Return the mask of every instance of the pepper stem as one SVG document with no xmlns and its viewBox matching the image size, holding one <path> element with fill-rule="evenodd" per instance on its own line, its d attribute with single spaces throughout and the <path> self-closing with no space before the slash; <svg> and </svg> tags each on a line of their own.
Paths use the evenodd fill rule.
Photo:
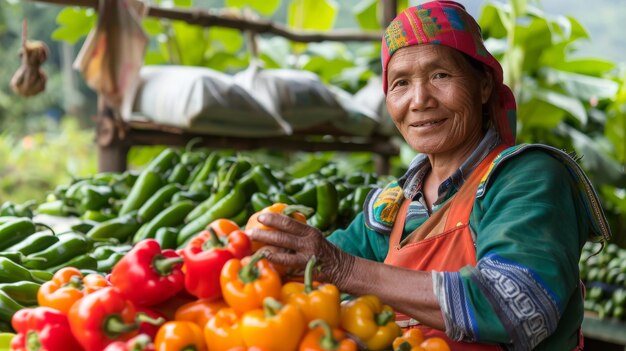
<svg viewBox="0 0 626 351">
<path fill-rule="evenodd" d="M 283 307 L 284 305 L 274 298 L 270 297 L 266 297 L 263 302 L 263 308 L 265 317 L 267 318 L 275 316 Z"/>
<path fill-rule="evenodd" d="M 324 334 L 319 341 L 319 344 L 323 350 L 334 350 L 338 349 L 340 344 L 338 340 L 334 337 L 332 328 L 330 326 L 327 322 L 321 319 L 317 319 L 309 322 L 309 329 L 313 329 L 317 327 L 322 328 Z"/>
<path fill-rule="evenodd" d="M 187 345 L 189 346 L 185 346 L 181 351 L 197 351 L 197 348 L 193 345 Z"/>
<path fill-rule="evenodd" d="M 70 277 L 69 281 L 62 286 L 65 287 L 71 287 L 80 290 L 83 288 L 82 278 L 80 276 L 76 275 L 75 275 L 71 277 Z"/>
<path fill-rule="evenodd" d="M 37 332 L 35 331 L 30 331 L 27 333 L 26 340 L 26 349 L 28 350 L 37 351 L 41 349 L 42 345 Z"/>
<path fill-rule="evenodd" d="M 171 274 L 174 266 L 183 262 L 183 257 L 166 257 L 160 254 L 154 256 L 152 263 L 154 269 L 159 276 L 167 276 Z"/>
<path fill-rule="evenodd" d="M 139 312 L 136 316 L 136 322 L 141 323 L 146 323 L 154 326 L 158 326 L 164 323 L 165 319 L 162 317 L 154 318 L 143 312 Z"/>
<path fill-rule="evenodd" d="M 203 243 L 202 248 L 204 250 L 208 250 L 214 248 L 221 248 L 225 246 L 223 242 L 220 239 L 215 231 L 210 227 L 208 227 L 207 230 L 210 234 L 210 238 Z"/>
<path fill-rule="evenodd" d="M 375 317 L 377 325 L 381 326 L 385 325 L 391 321 L 392 317 L 394 317 L 394 312 L 389 310 L 385 310 L 377 315 Z"/>
<path fill-rule="evenodd" d="M 261 252 L 260 252 L 253 255 L 248 263 L 240 270 L 239 275 L 239 279 L 244 283 L 250 283 L 256 280 L 259 274 L 258 269 L 255 264 L 266 256 Z"/>
<path fill-rule="evenodd" d="M 303 215 L 308 219 L 314 213 L 314 209 L 310 207 L 305 206 L 301 205 L 289 205 L 283 209 L 282 214 L 291 217 L 292 213 L 299 212 Z"/>
<path fill-rule="evenodd" d="M 113 339 L 117 337 L 122 334 L 130 332 L 136 330 L 139 326 L 139 322 L 129 323 L 131 324 L 124 323 L 119 315 L 111 315 L 105 318 L 104 324 L 104 333 L 109 337 Z"/>
<path fill-rule="evenodd" d="M 409 342 L 405 341 L 404 341 L 393 351 L 410 351 L 413 347 Z"/>
<path fill-rule="evenodd" d="M 313 288 L 313 271 L 317 263 L 317 259 L 316 256 L 311 256 L 311 257 L 307 263 L 305 270 L 304 279 L 304 292 L 307 294 L 311 293 L 314 289 Z"/>
</svg>

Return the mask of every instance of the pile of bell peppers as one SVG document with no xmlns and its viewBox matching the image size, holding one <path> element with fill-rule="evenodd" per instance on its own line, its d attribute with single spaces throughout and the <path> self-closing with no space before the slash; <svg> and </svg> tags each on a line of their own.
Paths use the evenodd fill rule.
<svg viewBox="0 0 626 351">
<path fill-rule="evenodd" d="M 11 343 L 11 350 L 55 350 L 119 351 L 123 350 L 228 351 L 242 350 L 271 351 L 355 350 L 366 348 L 373 351 L 391 349 L 396 339 L 401 337 L 401 331 L 395 322 L 395 313 L 375 296 L 362 296 L 340 305 L 340 293 L 335 285 L 314 283 L 313 274 L 316 262 L 314 257 L 308 264 L 303 278 L 291 279 L 267 260 L 261 252 L 254 252 L 249 236 L 232 220 L 218 218 L 192 238 L 184 248 L 177 250 L 163 249 L 155 239 L 142 239 L 117 262 L 108 276 L 93 274 L 84 275 L 74 267 L 62 268 L 47 282 L 40 287 L 37 296 L 39 306 L 20 310 L 11 318 L 16 334 Z M 288 214 L 303 221 L 306 217 L 296 212 Z M 285 210 L 286 206 L 274 206 L 266 211 Z M 408 342 L 398 342 L 406 350 Z"/>
</svg>

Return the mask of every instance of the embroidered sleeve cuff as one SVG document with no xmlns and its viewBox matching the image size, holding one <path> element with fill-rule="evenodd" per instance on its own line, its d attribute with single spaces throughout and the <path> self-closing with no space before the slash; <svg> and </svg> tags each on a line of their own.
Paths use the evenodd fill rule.
<svg viewBox="0 0 626 351">
<path fill-rule="evenodd" d="M 441 307 L 446 329 L 446 333 L 449 338 L 456 341 L 463 341 L 472 342 L 477 341 L 477 327 L 476 322 L 467 301 L 461 278 L 460 273 L 456 272 L 440 272 L 432 271 L 434 293 Z"/>
</svg>

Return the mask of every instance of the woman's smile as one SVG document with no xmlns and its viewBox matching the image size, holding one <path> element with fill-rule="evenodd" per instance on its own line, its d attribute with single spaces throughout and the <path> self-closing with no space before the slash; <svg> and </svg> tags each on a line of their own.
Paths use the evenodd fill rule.
<svg viewBox="0 0 626 351">
<path fill-rule="evenodd" d="M 427 131 L 438 127 L 445 123 L 449 119 L 447 118 L 443 118 L 441 119 L 432 119 L 415 123 L 410 124 L 410 127 L 415 128 L 416 128 L 421 131 Z"/>
</svg>

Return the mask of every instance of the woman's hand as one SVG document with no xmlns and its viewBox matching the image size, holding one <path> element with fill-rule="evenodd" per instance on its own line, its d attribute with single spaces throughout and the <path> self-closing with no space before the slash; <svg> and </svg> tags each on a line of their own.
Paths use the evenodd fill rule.
<svg viewBox="0 0 626 351">
<path fill-rule="evenodd" d="M 316 278 L 332 283 L 341 288 L 347 281 L 355 261 L 355 257 L 341 250 L 326 240 L 322 233 L 315 228 L 295 220 L 287 216 L 279 214 L 263 214 L 257 219 L 261 223 L 273 229 L 267 230 L 255 229 L 248 233 L 251 238 L 268 244 L 262 249 L 269 261 L 299 270 L 303 270 L 311 256 L 317 256 L 320 275 Z"/>
</svg>

